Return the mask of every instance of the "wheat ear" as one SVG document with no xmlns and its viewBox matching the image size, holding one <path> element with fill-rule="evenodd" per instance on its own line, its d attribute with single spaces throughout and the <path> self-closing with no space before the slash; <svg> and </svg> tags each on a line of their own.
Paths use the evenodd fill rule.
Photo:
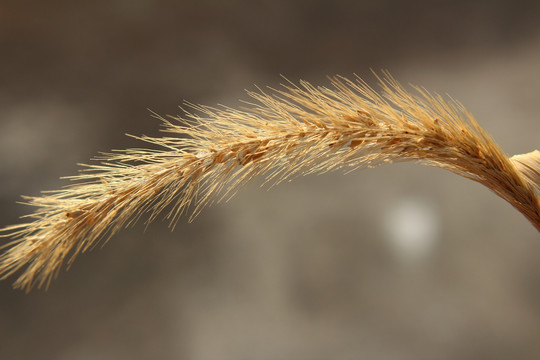
<svg viewBox="0 0 540 360">
<path fill-rule="evenodd" d="M 189 105 L 196 113 L 186 113 L 185 117 L 164 119 L 164 137 L 139 137 L 144 141 L 157 146 L 162 150 L 132 149 L 104 155 L 97 164 L 89 165 L 78 175 L 70 178 L 75 182 L 61 190 L 44 193 L 39 197 L 26 197 L 27 203 L 37 209 L 30 217 L 33 221 L 3 228 L 3 236 L 11 239 L 0 258 L 0 275 L 4 278 L 20 271 L 14 286 L 30 290 L 34 285 L 47 287 L 64 264 L 70 265 L 77 255 L 108 239 L 122 228 L 134 223 L 143 213 L 149 213 L 147 221 L 151 221 L 167 207 L 169 221 L 174 225 L 180 215 L 191 207 L 191 220 L 205 205 L 232 196 L 241 185 L 259 175 L 265 176 L 266 182 L 275 184 L 298 175 L 326 172 L 344 167 L 352 169 L 395 161 L 409 160 L 445 169 L 485 185 L 516 208 L 540 231 L 540 210 L 538 193 L 540 184 L 540 155 L 538 151 L 509 158 L 461 105 L 453 101 L 448 102 L 419 88 L 415 88 L 415 95 L 408 92 L 389 75 L 379 79 L 382 90 L 379 94 L 357 77 L 354 82 L 341 77 L 331 78 L 332 88 L 316 87 L 302 81 L 299 86 L 289 83 L 269 95 L 260 90 L 248 93 L 254 101 L 244 110 Z"/>
</svg>

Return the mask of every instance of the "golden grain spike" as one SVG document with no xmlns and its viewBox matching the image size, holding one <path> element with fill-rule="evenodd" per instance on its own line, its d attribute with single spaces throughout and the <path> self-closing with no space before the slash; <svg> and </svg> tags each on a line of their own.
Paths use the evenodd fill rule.
<svg viewBox="0 0 540 360">
<path fill-rule="evenodd" d="M 167 136 L 138 138 L 153 145 L 161 146 L 163 150 L 130 149 L 101 157 L 100 163 L 89 166 L 87 170 L 71 178 L 74 182 L 71 186 L 27 200 L 35 209 L 31 222 L 0 229 L 0 236 L 11 240 L 0 246 L 0 278 L 20 272 L 14 286 L 29 290 L 35 286 L 46 287 L 64 265 L 68 265 L 81 253 L 108 239 L 121 229 L 137 221 L 141 215 L 148 214 L 148 222 L 169 207 L 170 211 L 166 216 L 173 226 L 179 217 L 191 209 L 193 218 L 209 203 L 229 198 L 245 183 L 258 176 L 265 177 L 265 183 L 275 184 L 299 175 L 325 172 L 347 166 L 349 168 L 370 167 L 396 160 L 408 160 L 445 169 L 485 185 L 516 208 L 540 231 L 539 185 L 540 181 L 540 151 L 508 158 L 491 138 L 462 107 L 419 89 L 412 93 L 404 89 L 395 79 L 387 75 L 379 80 L 383 90 L 380 95 L 359 78 L 353 81 L 340 77 L 330 80 L 334 88 L 317 88 L 305 82 L 297 86 L 291 83 L 273 94 L 248 92 L 256 103 L 249 109 L 237 110 L 227 107 L 216 108 L 190 105 L 196 113 L 186 113 L 184 118 L 163 119 Z"/>
</svg>

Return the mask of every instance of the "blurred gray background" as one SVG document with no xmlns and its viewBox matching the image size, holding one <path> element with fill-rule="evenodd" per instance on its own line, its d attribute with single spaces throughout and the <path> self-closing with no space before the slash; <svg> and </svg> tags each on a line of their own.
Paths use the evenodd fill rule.
<svg viewBox="0 0 540 360">
<path fill-rule="evenodd" d="M 538 233 L 516 210 L 482 186 L 441 170 L 410 164 L 396 164 L 344 174 L 304 177 L 266 191 L 254 185 L 245 187 L 232 201 L 209 208 L 190 225 L 183 218 L 173 233 L 159 220 L 144 231 L 143 224 L 122 232 L 103 248 L 81 256 L 69 271 L 63 271 L 48 291 L 34 291 L 28 295 L 11 289 L 11 279 L 0 282 L 0 357 L 4 359 L 174 359 L 216 360 L 263 359 L 540 359 L 540 241 Z M 210 105 L 220 103 L 236 107 L 256 85 L 280 86 L 280 75 L 328 86 L 327 75 L 356 73 L 372 82 L 369 69 L 387 69 L 402 82 L 416 84 L 459 99 L 510 155 L 540 148 L 540 2 L 534 1 L 215 1 L 118 0 L 108 1 L 1 1 L 0 11 L 0 227 L 15 223 L 31 209 L 15 203 L 23 196 L 66 185 L 58 177 L 77 173 L 77 162 L 86 162 L 100 151 L 141 145 L 123 133 L 157 135 L 160 123 L 148 111 L 176 115 L 183 100 Z"/>
</svg>

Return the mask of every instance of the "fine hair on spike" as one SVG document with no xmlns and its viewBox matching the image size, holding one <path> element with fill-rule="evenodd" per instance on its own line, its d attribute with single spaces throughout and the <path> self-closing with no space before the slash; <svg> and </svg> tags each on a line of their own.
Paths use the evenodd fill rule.
<svg viewBox="0 0 540 360">
<path fill-rule="evenodd" d="M 25 197 L 26 203 L 34 208 L 29 222 L 0 228 L 0 236 L 8 239 L 0 248 L 0 279 L 17 274 L 14 286 L 28 291 L 35 286 L 46 288 L 63 267 L 71 265 L 78 255 L 109 239 L 123 228 L 133 224 L 144 214 L 148 224 L 167 209 L 165 216 L 172 226 L 187 212 L 191 222 L 208 204 L 230 198 L 244 184 L 256 177 L 262 177 L 265 184 L 274 185 L 300 175 L 319 174 L 340 169 L 350 170 L 398 161 L 411 161 L 448 170 L 486 186 L 524 215 L 536 229 L 540 232 L 540 151 L 508 157 L 460 103 L 434 95 L 421 88 L 404 89 L 387 71 L 377 78 L 381 89 L 377 92 L 357 76 L 352 80 L 339 76 L 330 78 L 330 87 L 316 87 L 304 81 L 297 84 L 288 81 L 278 89 L 260 90 L 248 93 L 252 100 L 241 109 L 185 104 L 188 109 L 183 117 L 159 117 L 165 126 L 161 137 L 142 136 L 137 138 L 159 149 L 129 149 L 100 156 L 77 175 L 68 178 L 73 182 L 61 190 L 46 192 L 36 197 Z"/>
</svg>

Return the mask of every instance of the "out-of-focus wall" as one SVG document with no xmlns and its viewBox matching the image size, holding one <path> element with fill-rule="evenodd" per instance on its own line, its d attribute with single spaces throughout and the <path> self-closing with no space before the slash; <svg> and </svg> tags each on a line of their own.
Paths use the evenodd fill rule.
<svg viewBox="0 0 540 360">
<path fill-rule="evenodd" d="M 481 186 L 444 171 L 411 164 L 396 164 L 349 174 L 334 173 L 316 177 L 304 177 L 266 191 L 254 184 L 243 189 L 233 200 L 205 210 L 191 225 L 182 219 L 173 233 L 159 220 L 145 230 L 142 224 L 121 233 L 103 248 L 81 256 L 68 272 L 62 272 L 49 290 L 25 294 L 10 288 L 10 280 L 0 282 L 0 357 L 7 359 L 444 359 L 540 359 L 540 236 L 515 209 Z M 15 223 L 30 209 L 16 203 L 22 195 L 32 195 L 67 184 L 58 177 L 77 173 L 77 162 L 86 162 L 100 151 L 141 145 L 123 133 L 158 135 L 159 124 L 147 109 L 163 114 L 182 114 L 178 106 L 185 99 L 195 103 L 241 106 L 237 99 L 247 99 L 243 89 L 255 89 L 253 84 L 279 86 L 281 73 L 293 81 L 300 79 L 327 86 L 326 75 L 357 73 L 372 83 L 370 69 L 389 69 L 402 83 L 413 83 L 459 99 L 509 154 L 528 152 L 540 146 L 540 128 L 537 107 L 540 91 L 540 2 L 499 1 L 244 1 L 10 1 L 0 2 L 0 227 Z"/>
</svg>

